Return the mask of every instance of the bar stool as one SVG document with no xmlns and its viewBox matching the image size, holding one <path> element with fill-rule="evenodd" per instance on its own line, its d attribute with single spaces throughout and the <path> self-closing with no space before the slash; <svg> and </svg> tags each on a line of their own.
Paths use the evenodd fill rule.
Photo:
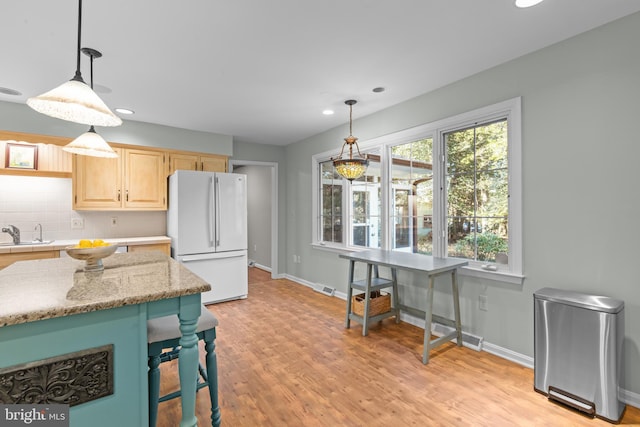
<svg viewBox="0 0 640 427">
<path fill-rule="evenodd" d="M 177 316 L 165 316 L 147 321 L 148 353 L 149 419 L 149 427 L 156 427 L 158 403 L 181 396 L 180 390 L 173 392 L 161 397 L 159 396 L 160 384 L 160 375 L 159 364 L 179 357 L 179 344 L 181 333 Z M 212 426 L 216 427 L 220 425 L 221 418 L 218 402 L 217 359 L 215 351 L 215 343 L 216 333 L 215 329 L 218 324 L 217 318 L 203 305 L 197 325 L 196 332 L 198 339 L 204 341 L 206 354 L 206 370 L 199 364 L 198 371 L 202 380 L 198 379 L 197 390 L 208 385 L 211 404 L 211 414 Z M 170 352 L 162 350 L 171 348 Z"/>
</svg>

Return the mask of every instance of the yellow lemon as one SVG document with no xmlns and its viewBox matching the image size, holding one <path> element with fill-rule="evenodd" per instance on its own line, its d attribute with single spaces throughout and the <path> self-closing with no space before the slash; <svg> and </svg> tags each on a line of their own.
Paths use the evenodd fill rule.
<svg viewBox="0 0 640 427">
<path fill-rule="evenodd" d="M 81 239 L 83 240 L 80 240 L 77 246 L 77 247 L 82 248 L 88 248 L 92 247 L 92 243 L 91 241 L 86 239 Z"/>
<path fill-rule="evenodd" d="M 93 247 L 97 247 L 106 246 L 105 242 L 101 239 L 95 239 L 94 241 L 93 239 L 92 245 Z"/>
</svg>

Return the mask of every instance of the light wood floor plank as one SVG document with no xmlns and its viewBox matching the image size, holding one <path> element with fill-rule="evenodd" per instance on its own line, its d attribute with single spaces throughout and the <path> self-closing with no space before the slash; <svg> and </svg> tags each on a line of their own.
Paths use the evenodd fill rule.
<svg viewBox="0 0 640 427">
<path fill-rule="evenodd" d="M 362 338 L 360 325 L 354 321 L 350 330 L 343 328 L 345 301 L 329 297 L 287 280 L 270 280 L 269 273 L 251 267 L 249 298 L 208 306 L 219 320 L 217 345 L 220 399 L 223 426 L 309 426 L 584 426 L 595 427 L 612 425 L 600 419 L 593 419 L 548 401 L 546 397 L 533 390 L 533 371 L 493 355 L 447 344 L 433 352 L 428 365 L 421 364 L 423 330 L 405 323 L 395 324 L 393 318 L 371 326 L 369 336 Z M 173 427 L 179 423 L 179 400 L 160 403 L 159 427 Z M 210 425 L 209 396 L 204 389 L 197 394 L 197 415 L 201 426 Z M 162 364 L 162 391 L 166 392 L 177 384 L 177 365 L 176 361 Z M 640 425 L 640 409 L 628 407 L 621 425 Z"/>
</svg>

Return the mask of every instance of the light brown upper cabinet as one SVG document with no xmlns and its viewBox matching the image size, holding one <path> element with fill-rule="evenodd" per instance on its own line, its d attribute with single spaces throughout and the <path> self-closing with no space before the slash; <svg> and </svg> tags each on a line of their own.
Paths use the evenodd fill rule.
<svg viewBox="0 0 640 427">
<path fill-rule="evenodd" d="M 227 163 L 228 159 L 226 156 L 218 155 L 203 155 L 175 152 L 169 153 L 169 164 L 168 175 L 170 175 L 177 170 L 191 170 L 215 172 L 227 172 Z"/>
<path fill-rule="evenodd" d="M 0 130 L 0 175 L 10 175 L 44 177 L 70 178 L 72 170 L 72 158 L 71 154 L 62 150 L 63 146 L 70 142 L 70 138 L 5 131 Z M 30 155 L 26 163 L 12 166 L 12 158 L 26 154 Z"/>
<path fill-rule="evenodd" d="M 165 154 L 160 151 L 113 147 L 120 157 L 112 159 L 73 155 L 73 210 L 167 210 L 166 195 Z"/>
</svg>

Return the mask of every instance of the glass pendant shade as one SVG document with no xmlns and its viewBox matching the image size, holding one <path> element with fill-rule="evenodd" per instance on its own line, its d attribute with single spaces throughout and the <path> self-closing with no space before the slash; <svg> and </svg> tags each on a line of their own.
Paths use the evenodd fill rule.
<svg viewBox="0 0 640 427">
<path fill-rule="evenodd" d="M 94 128 L 92 125 L 89 130 L 75 139 L 70 143 L 62 148 L 65 151 L 75 154 L 97 157 L 112 158 L 118 157 L 117 153 L 116 153 L 100 135 L 96 133 Z"/>
<path fill-rule="evenodd" d="M 118 126 L 122 124 L 122 120 L 112 112 L 93 90 L 93 76 L 91 87 L 86 84 L 82 78 L 80 66 L 81 40 L 82 16 L 82 0 L 78 0 L 78 15 L 76 61 L 76 69 L 74 77 L 69 81 L 45 93 L 27 100 L 27 105 L 38 112 L 59 119 L 92 126 Z M 100 57 L 102 53 L 88 48 L 90 57 Z"/>
<path fill-rule="evenodd" d="M 112 112 L 94 91 L 85 83 L 81 80 L 73 79 L 39 96 L 27 99 L 27 104 L 36 111 L 49 116 L 56 118 L 81 124 L 101 126 L 118 126 L 122 124 L 122 120 Z"/>
<path fill-rule="evenodd" d="M 361 177 L 365 174 L 369 161 L 365 159 L 353 158 L 355 159 L 342 159 L 334 160 L 333 164 L 338 174 L 343 177 L 351 181 L 357 179 Z"/>
</svg>

